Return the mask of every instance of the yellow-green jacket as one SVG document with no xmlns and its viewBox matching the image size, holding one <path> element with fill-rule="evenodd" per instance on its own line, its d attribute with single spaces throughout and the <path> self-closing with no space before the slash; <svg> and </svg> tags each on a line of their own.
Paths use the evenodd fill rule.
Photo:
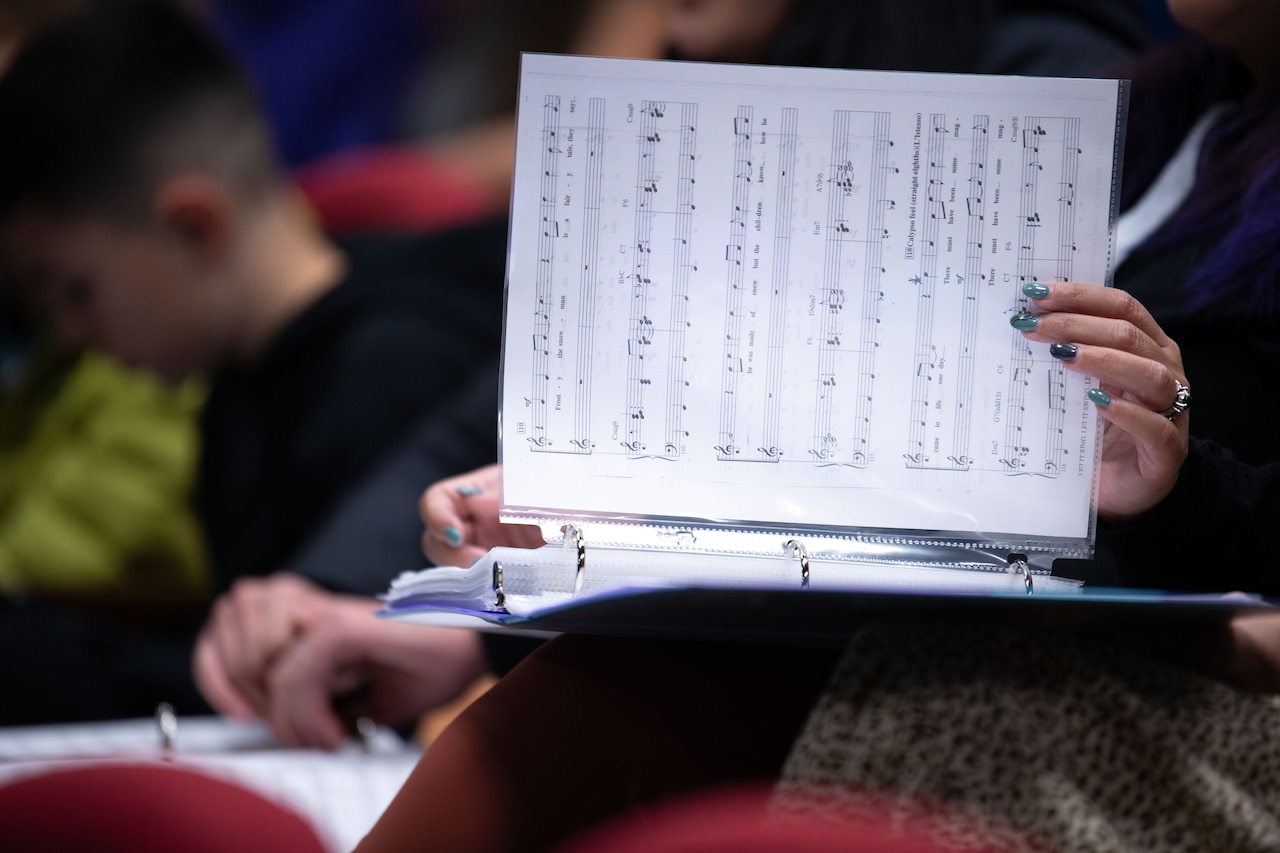
<svg viewBox="0 0 1280 853">
<path fill-rule="evenodd" d="M 203 391 L 193 383 L 171 390 L 150 376 L 128 369 L 106 356 L 90 352 L 79 356 L 47 348 L 35 358 L 21 385 L 0 404 L 0 594 L 67 595 L 126 602 L 138 598 L 156 601 L 201 597 L 208 590 L 209 576 L 202 540 L 190 501 L 198 446 L 197 414 Z"/>
</svg>

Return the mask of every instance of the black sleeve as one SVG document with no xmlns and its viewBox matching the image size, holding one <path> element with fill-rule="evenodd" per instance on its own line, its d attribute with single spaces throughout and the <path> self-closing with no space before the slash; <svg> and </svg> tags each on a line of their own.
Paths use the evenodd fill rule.
<svg viewBox="0 0 1280 853">
<path fill-rule="evenodd" d="M 1006 5 L 1019 7 L 1005 9 L 996 15 L 984 37 L 981 50 L 971 70 L 981 73 L 1057 76 L 1090 76 L 1132 58 L 1148 45 L 1147 23 L 1141 8 L 1134 2 L 1045 2 L 1034 2 Z"/>
<path fill-rule="evenodd" d="M 1280 522 L 1280 462 L 1260 466 L 1243 463 L 1229 451 L 1213 443 L 1194 439 L 1174 490 L 1160 506 L 1133 524 L 1099 531 L 1098 544 L 1116 558 L 1120 581 L 1128 586 L 1211 592 L 1237 590 L 1273 595 L 1280 594 L 1280 560 L 1265 533 Z"/>
<path fill-rule="evenodd" d="M 392 578 L 402 571 L 421 568 L 425 562 L 420 545 L 423 526 L 418 510 L 418 500 L 425 488 L 440 479 L 492 463 L 496 458 L 496 425 L 498 405 L 494 365 L 478 370 L 469 385 L 443 408 L 445 414 L 431 416 L 421 423 L 410 440 L 343 502 L 302 553 L 284 569 L 309 579 L 333 591 L 370 595 L 385 592 Z M 504 675 L 543 640 L 497 634 L 482 635 L 488 665 L 495 674 Z"/>
<path fill-rule="evenodd" d="M 285 570 L 296 573 L 332 590 L 370 595 L 385 592 L 390 580 L 402 571 L 421 568 L 425 563 L 420 544 L 423 527 L 418 511 L 418 500 L 424 490 L 435 481 L 488 464 L 496 460 L 497 384 L 495 363 L 477 369 L 461 390 L 433 410 L 413 431 L 409 439 L 343 501 Z"/>
</svg>

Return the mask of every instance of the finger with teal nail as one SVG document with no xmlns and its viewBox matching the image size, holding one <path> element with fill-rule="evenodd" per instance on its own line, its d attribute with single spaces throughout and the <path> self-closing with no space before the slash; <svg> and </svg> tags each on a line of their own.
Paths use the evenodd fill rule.
<svg viewBox="0 0 1280 853">
<path fill-rule="evenodd" d="M 1042 283 L 1034 281 L 1023 283 L 1021 290 L 1024 296 L 1033 299 L 1043 299 L 1050 295 L 1050 288 L 1046 285 Z"/>
<path fill-rule="evenodd" d="M 457 493 L 463 496 L 472 497 L 482 494 L 482 489 L 473 485 L 461 485 L 456 488 Z"/>
<path fill-rule="evenodd" d="M 463 541 L 462 535 L 456 526 L 450 524 L 444 528 L 443 534 L 446 541 L 450 546 L 456 548 L 461 546 Z"/>
<path fill-rule="evenodd" d="M 1010 317 L 1010 325 L 1017 330 L 1025 332 L 1034 331 L 1038 325 L 1039 319 L 1036 315 L 1026 312 L 1018 312 Z"/>
<path fill-rule="evenodd" d="M 1112 404 L 1112 399 L 1110 395 L 1098 388 L 1090 388 L 1087 392 L 1087 398 L 1096 405 L 1101 408 L 1107 408 Z"/>
</svg>

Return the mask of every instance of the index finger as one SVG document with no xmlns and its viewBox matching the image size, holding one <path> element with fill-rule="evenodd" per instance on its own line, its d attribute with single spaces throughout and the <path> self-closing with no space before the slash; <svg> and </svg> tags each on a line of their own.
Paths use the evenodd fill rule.
<svg viewBox="0 0 1280 853">
<path fill-rule="evenodd" d="M 457 492 L 456 478 L 439 482 L 427 489 L 420 499 L 420 512 L 425 528 L 422 540 L 424 554 L 436 565 L 450 565 L 467 566 L 476 557 L 484 553 L 484 549 L 476 545 L 468 497 Z"/>
<path fill-rule="evenodd" d="M 277 737 L 287 746 L 337 748 L 346 739 L 346 730 L 331 704 L 331 683 L 339 666 L 334 659 L 335 648 L 314 635 L 305 635 L 297 640 L 292 650 L 275 665 L 268 677 L 270 703 L 264 717 Z"/>
<path fill-rule="evenodd" d="M 218 713 L 245 721 L 254 719 L 260 715 L 251 703 L 236 690 L 229 679 L 218 656 L 218 649 L 206 632 L 202 633 L 197 642 L 192 663 L 194 679 L 202 695 Z"/>
<path fill-rule="evenodd" d="M 1036 283 L 1047 290 L 1046 296 L 1030 298 L 1038 311 L 1083 314 L 1127 321 L 1147 335 L 1160 347 L 1168 346 L 1172 341 L 1142 304 L 1127 292 L 1116 288 L 1070 282 Z"/>
</svg>

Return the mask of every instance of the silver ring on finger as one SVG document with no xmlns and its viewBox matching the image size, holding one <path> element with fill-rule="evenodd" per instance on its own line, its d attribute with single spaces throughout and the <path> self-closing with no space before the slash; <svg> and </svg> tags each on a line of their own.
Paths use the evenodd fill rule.
<svg viewBox="0 0 1280 853">
<path fill-rule="evenodd" d="M 1181 381 L 1175 379 L 1176 390 L 1174 399 L 1171 405 L 1165 410 L 1159 413 L 1164 417 L 1171 421 L 1177 420 L 1191 405 L 1191 393 L 1188 386 L 1184 385 Z"/>
</svg>

